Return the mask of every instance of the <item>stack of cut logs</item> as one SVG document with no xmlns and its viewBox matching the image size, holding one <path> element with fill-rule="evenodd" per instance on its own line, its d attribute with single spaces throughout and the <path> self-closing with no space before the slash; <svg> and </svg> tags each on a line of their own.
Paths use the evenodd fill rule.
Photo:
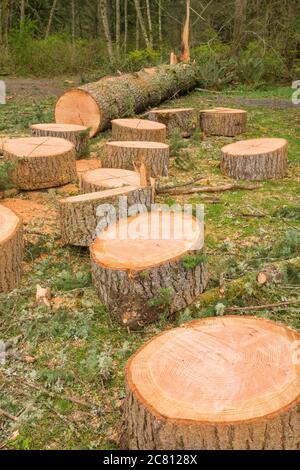
<svg viewBox="0 0 300 470">
<path fill-rule="evenodd" d="M 101 300 L 125 327 L 135 329 L 178 311 L 195 302 L 206 287 L 208 279 L 207 265 L 203 251 L 203 222 L 188 214 L 150 210 L 155 196 L 155 179 L 168 176 L 170 149 L 165 140 L 176 130 L 186 139 L 200 127 L 204 136 L 222 136 L 233 137 L 246 132 L 247 113 L 243 110 L 216 108 L 198 112 L 193 108 L 155 109 L 145 114 L 146 119 L 130 119 L 128 115 L 141 112 L 179 93 L 192 89 L 196 83 L 193 68 L 186 64 L 144 70 L 136 74 L 104 79 L 67 92 L 58 100 L 55 110 L 56 124 L 33 124 L 31 138 L 0 140 L 0 153 L 14 165 L 11 174 L 14 183 L 20 190 L 34 190 L 64 185 L 79 176 L 81 194 L 60 200 L 61 236 L 65 244 L 89 247 L 94 285 Z M 129 360 L 126 370 L 126 394 L 121 447 L 133 449 L 297 449 L 299 445 L 299 403 L 300 367 L 293 353 L 293 345 L 299 344 L 300 336 L 296 331 L 263 319 L 225 316 L 198 320 L 162 333 L 147 343 Z M 245 140 L 227 145 L 221 149 L 221 170 L 223 175 L 238 179 L 262 180 L 285 177 L 287 169 L 287 140 L 275 138 Z M 7 208 L 0 206 L 0 292 L 7 292 L 15 287 L 20 278 L 22 255 L 22 221 Z M 89 138 L 112 125 L 112 141 L 106 143 L 102 161 L 87 170 L 83 161 L 76 167 L 76 153 L 80 156 L 87 150 Z"/>
</svg>

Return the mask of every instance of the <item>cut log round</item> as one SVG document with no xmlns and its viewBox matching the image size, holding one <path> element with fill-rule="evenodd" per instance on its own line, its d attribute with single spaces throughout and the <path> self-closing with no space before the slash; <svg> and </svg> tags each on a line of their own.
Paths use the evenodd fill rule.
<svg viewBox="0 0 300 470">
<path fill-rule="evenodd" d="M 147 115 L 147 119 L 154 121 L 159 122 L 166 125 L 167 130 L 167 134 L 170 135 L 177 129 L 181 132 L 184 137 L 192 135 L 199 126 L 199 112 L 193 108 L 174 108 L 172 109 L 162 109 L 154 110 L 150 111 Z"/>
<path fill-rule="evenodd" d="M 169 160 L 169 145 L 163 143 L 155 142 L 131 141 L 118 141 L 116 142 L 109 142 L 106 144 L 104 157 L 102 157 L 102 163 L 104 167 L 111 168 L 119 168 L 131 170 L 136 169 L 137 165 L 144 163 L 149 172 L 152 177 L 163 176 L 168 176 Z"/>
<path fill-rule="evenodd" d="M 23 235 L 22 220 L 12 211 L 4 206 L 0 205 L 0 292 L 8 292 L 15 288 L 21 277 L 23 252 Z"/>
<path fill-rule="evenodd" d="M 76 89 L 69 90 L 60 97 L 55 108 L 55 119 L 57 123 L 76 124 L 83 125 L 91 129 L 90 133 L 91 137 L 111 126 L 111 120 L 140 113 L 150 107 L 155 106 L 177 94 L 186 92 L 196 87 L 196 72 L 195 68 L 186 64 L 179 64 L 174 66 L 163 66 L 152 69 L 153 73 L 142 71 L 140 73 L 126 74 L 116 77 L 106 77 L 97 82 L 88 84 Z"/>
<path fill-rule="evenodd" d="M 139 141 L 158 142 L 162 143 L 166 141 L 166 125 L 155 122 L 139 119 L 117 119 L 112 121 L 112 137 L 114 141 Z"/>
<path fill-rule="evenodd" d="M 198 320 L 162 333 L 141 347 L 129 361 L 126 368 L 127 390 L 125 405 L 124 441 L 121 446 L 131 449 L 152 450 L 241 450 L 298 449 L 300 437 L 299 395 L 300 385 L 300 364 L 295 353 L 300 337 L 298 332 L 265 319 L 250 317 L 227 316 Z"/>
<path fill-rule="evenodd" d="M 87 127 L 78 125 L 70 124 L 59 124 L 51 123 L 47 124 L 43 123 L 44 124 L 35 124 L 31 126 L 31 131 L 33 136 L 42 137 L 48 136 L 52 137 L 56 137 L 65 139 L 73 143 L 75 147 L 76 151 L 79 156 L 83 154 L 86 150 L 88 146 L 89 142 L 89 130 Z"/>
<path fill-rule="evenodd" d="M 129 186 L 119 188 L 84 194 L 63 199 L 60 202 L 60 220 L 61 232 L 63 243 L 78 246 L 89 246 L 98 234 L 109 224 L 121 218 L 127 217 L 128 211 L 134 205 L 139 205 L 139 212 L 150 209 L 153 200 L 153 192 L 151 187 L 138 187 Z"/>
<path fill-rule="evenodd" d="M 49 137 L 24 137 L 26 138 L 11 139 L 4 144 L 4 155 L 5 159 L 13 163 L 14 167 L 11 173 L 12 180 L 18 189 L 29 190 L 48 188 L 60 186 L 77 179 L 76 173 L 75 152 L 74 144 L 64 139 Z"/>
<path fill-rule="evenodd" d="M 200 111 L 200 124 L 201 128 L 205 135 L 235 136 L 242 133 L 246 132 L 247 118 L 247 112 L 239 109 L 223 108 L 217 108 Z"/>
<path fill-rule="evenodd" d="M 255 180 L 278 179 L 285 177 L 287 172 L 288 158 L 288 143 L 285 139 L 277 138 L 264 138 L 260 139 L 253 139 L 241 141 L 222 147 L 221 170 L 224 175 L 237 179 L 246 180 L 244 179 Z"/>
<path fill-rule="evenodd" d="M 141 186 L 140 182 L 141 178 L 138 172 L 128 170 L 111 168 L 102 168 L 90 171 L 83 174 L 81 178 L 81 194 L 89 193 L 128 186 L 139 187 Z M 154 179 L 152 182 L 154 188 Z"/>
<path fill-rule="evenodd" d="M 206 263 L 202 252 L 203 244 L 203 224 L 198 220 L 190 215 L 178 212 L 151 212 L 134 216 L 111 225 L 98 236 L 90 248 L 91 254 L 93 281 L 100 298 L 123 325 L 133 329 L 140 327 L 147 323 L 159 319 L 162 314 L 169 314 L 177 311 L 194 302 L 200 293 L 205 289 L 208 278 Z"/>
</svg>

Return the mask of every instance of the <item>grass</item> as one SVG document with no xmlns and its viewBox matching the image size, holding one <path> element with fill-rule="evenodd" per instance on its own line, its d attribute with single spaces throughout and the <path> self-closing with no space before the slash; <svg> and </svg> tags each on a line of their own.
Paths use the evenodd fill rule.
<svg viewBox="0 0 300 470">
<path fill-rule="evenodd" d="M 162 318 L 161 322 L 147 327 L 141 332 L 129 332 L 118 325 L 98 299 L 91 283 L 89 258 L 87 250 L 61 247 L 58 226 L 55 231 L 37 236 L 29 230 L 26 234 L 26 253 L 24 275 L 18 288 L 7 295 L 0 295 L 0 340 L 12 340 L 12 345 L 5 365 L 0 366 L 0 407 L 19 418 L 14 422 L 0 415 L 0 440 L 10 449 L 117 449 L 116 436 L 120 420 L 122 400 L 124 396 L 124 367 L 129 356 L 144 342 L 162 330 L 199 317 L 221 314 L 223 308 L 219 301 L 202 308 L 198 303 L 182 312 L 172 321 Z M 158 202 L 169 204 L 185 202 L 201 203 L 205 204 L 206 253 L 210 274 L 209 288 L 217 287 L 249 273 L 249 283 L 229 301 L 224 300 L 221 304 L 238 306 L 266 304 L 299 298 L 300 290 L 299 272 L 286 272 L 283 281 L 265 286 L 256 286 L 255 273 L 267 263 L 297 257 L 300 251 L 299 233 L 300 119 L 297 109 L 249 108 L 249 123 L 247 133 L 235 139 L 219 137 L 201 140 L 199 135 L 189 140 L 187 147 L 176 140 L 173 151 L 189 158 L 189 166 L 184 171 L 176 165 L 177 155 L 171 166 L 171 178 L 176 179 L 188 179 L 200 173 L 214 183 L 223 181 L 218 165 L 221 146 L 234 140 L 263 136 L 277 136 L 289 139 L 289 176 L 283 180 L 264 182 L 261 189 L 254 191 L 236 191 L 213 194 L 160 197 Z M 54 99 L 33 101 L 13 99 L 5 106 L 0 106 L 1 134 L 27 134 L 29 123 L 51 119 Z M 295 328 L 300 328 L 300 312 L 295 304 L 277 310 L 253 311 L 254 315 L 262 316 L 283 322 Z M 192 106 L 200 108 L 215 105 L 217 97 L 210 93 L 196 92 L 171 102 L 168 106 Z M 270 98 L 287 96 L 287 89 L 274 88 L 265 90 L 237 89 L 235 94 L 245 98 L 262 97 Z M 53 297 L 52 310 L 35 304 L 36 284 L 51 288 Z M 36 193 L 40 201 L 51 208 L 56 207 L 58 194 L 54 191 Z M 167 303 L 168 293 L 163 291 L 161 299 L 154 299 L 159 305 Z M 92 146 L 92 152 L 96 152 L 103 139 L 99 137 Z M 198 260 L 190 258 L 185 261 L 193 267 Z M 234 90 L 230 90 L 223 95 L 229 99 Z M 110 138 L 108 131 L 103 138 Z"/>
</svg>

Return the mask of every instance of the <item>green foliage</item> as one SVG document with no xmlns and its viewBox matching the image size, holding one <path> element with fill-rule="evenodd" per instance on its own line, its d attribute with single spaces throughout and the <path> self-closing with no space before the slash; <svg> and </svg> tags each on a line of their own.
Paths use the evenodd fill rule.
<svg viewBox="0 0 300 470">
<path fill-rule="evenodd" d="M 246 55 L 241 57 L 238 61 L 237 66 L 237 75 L 241 82 L 251 84 L 258 86 L 263 83 L 263 79 L 265 68 L 264 63 L 262 59 Z"/>
<path fill-rule="evenodd" d="M 171 156 L 173 156 L 177 157 L 182 149 L 187 148 L 188 146 L 188 142 L 187 140 L 182 138 L 180 129 L 174 129 L 169 138 L 170 152 Z"/>
<path fill-rule="evenodd" d="M 86 358 L 81 361 L 82 373 L 89 381 L 97 377 L 103 382 L 109 380 L 113 371 L 113 358 L 109 352 L 103 351 L 99 353 L 97 347 L 94 347 L 88 351 Z"/>
<path fill-rule="evenodd" d="M 203 254 L 196 254 L 194 255 L 188 255 L 183 258 L 183 266 L 187 269 L 193 269 L 206 261 L 206 256 Z"/>
<path fill-rule="evenodd" d="M 197 67 L 197 76 L 200 86 L 204 88 L 209 88 L 220 89 L 224 87 L 224 86 L 233 82 L 236 76 L 236 62 L 232 59 L 220 59 L 213 54 L 207 61 Z"/>
<path fill-rule="evenodd" d="M 300 221 L 300 206 L 285 206 L 275 211 L 273 215 L 275 217 Z"/>
<path fill-rule="evenodd" d="M 12 163 L 3 161 L 2 163 L 0 159 L 0 190 L 4 190 L 12 188 L 12 183 L 10 177 L 10 172 L 13 168 L 14 167 Z"/>
<path fill-rule="evenodd" d="M 300 232 L 294 229 L 289 229 L 284 235 L 283 239 L 276 245 L 273 248 L 271 252 L 272 255 L 284 258 L 289 258 L 293 256 L 299 256 L 300 252 Z"/>
<path fill-rule="evenodd" d="M 131 71 L 135 71 L 139 70 L 144 67 L 151 67 L 157 65 L 161 59 L 161 55 L 159 51 L 156 51 L 150 48 L 145 49 L 137 50 L 128 53 L 125 63 L 125 69 Z"/>
<path fill-rule="evenodd" d="M 81 272 L 71 273 L 65 270 L 59 273 L 55 281 L 53 282 L 52 287 L 53 289 L 61 291 L 67 291 L 75 289 L 87 287 L 91 285 L 91 276 L 90 272 Z"/>
<path fill-rule="evenodd" d="M 158 291 L 156 296 L 151 299 L 147 302 L 149 307 L 162 307 L 166 308 L 170 305 L 173 293 L 173 292 L 172 288 L 163 288 Z"/>
</svg>

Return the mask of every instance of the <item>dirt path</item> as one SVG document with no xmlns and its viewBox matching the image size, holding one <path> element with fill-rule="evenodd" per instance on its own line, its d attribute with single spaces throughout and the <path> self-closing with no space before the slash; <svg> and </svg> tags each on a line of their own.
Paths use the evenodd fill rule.
<svg viewBox="0 0 300 470">
<path fill-rule="evenodd" d="M 79 77 L 74 77 L 70 78 L 62 78 L 46 79 L 24 78 L 3 78 L 6 84 L 7 90 L 7 95 L 12 97 L 25 98 L 31 97 L 38 98 L 42 98 L 49 97 L 58 96 L 67 88 L 73 87 L 78 85 L 79 81 Z"/>
</svg>

